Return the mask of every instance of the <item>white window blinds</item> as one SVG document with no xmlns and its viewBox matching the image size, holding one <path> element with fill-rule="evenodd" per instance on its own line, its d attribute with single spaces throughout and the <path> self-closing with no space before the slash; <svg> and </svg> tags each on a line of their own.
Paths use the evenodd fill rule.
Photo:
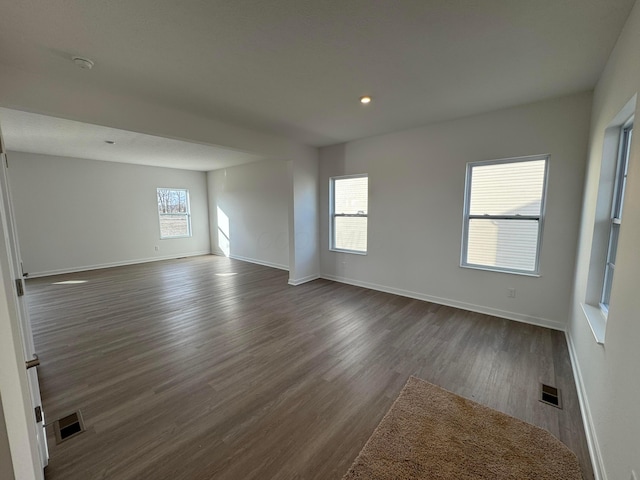
<svg viewBox="0 0 640 480">
<path fill-rule="evenodd" d="M 462 265 L 510 272 L 537 273 L 548 156 L 486 162 L 468 163 L 465 205 Z"/>
</svg>

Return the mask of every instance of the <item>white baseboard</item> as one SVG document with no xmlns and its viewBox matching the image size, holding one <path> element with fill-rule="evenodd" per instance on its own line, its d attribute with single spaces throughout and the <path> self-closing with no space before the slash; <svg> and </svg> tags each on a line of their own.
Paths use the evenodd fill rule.
<svg viewBox="0 0 640 480">
<path fill-rule="evenodd" d="M 398 295 L 438 304 L 489 315 L 561 331 L 565 331 L 565 325 L 558 321 L 511 312 L 484 306 L 459 301 L 445 298 L 432 296 L 424 294 L 367 282 L 360 281 L 332 275 L 321 275 L 321 278 L 338 282 Z"/>
<path fill-rule="evenodd" d="M 288 281 L 288 284 L 293 286 L 297 286 L 317 279 L 320 278 L 320 274 L 314 274 L 298 279 L 294 279 L 290 278 Z"/>
<path fill-rule="evenodd" d="M 585 432 L 588 447 L 594 473 L 595 480 L 607 480 L 607 476 L 604 467 L 601 451 L 598 443 L 593 420 L 587 397 L 582 374 L 577 358 L 577 355 L 573 341 L 569 331 L 565 331 L 565 335 L 576 386 Z"/>
<path fill-rule="evenodd" d="M 163 256 L 157 256 L 118 262 L 111 262 L 107 263 L 83 266 L 39 272 L 29 272 L 28 278 L 36 278 L 64 274 L 74 273 L 92 270 L 130 265 L 157 261 L 168 260 L 186 257 L 210 255 L 211 251 L 201 251 L 199 252 L 193 252 L 182 254 L 175 254 Z"/>
<path fill-rule="evenodd" d="M 229 258 L 242 261 L 260 265 L 278 269 L 289 271 L 289 267 L 286 265 L 273 263 L 271 262 L 255 259 L 250 258 L 232 254 L 230 253 Z"/>
</svg>

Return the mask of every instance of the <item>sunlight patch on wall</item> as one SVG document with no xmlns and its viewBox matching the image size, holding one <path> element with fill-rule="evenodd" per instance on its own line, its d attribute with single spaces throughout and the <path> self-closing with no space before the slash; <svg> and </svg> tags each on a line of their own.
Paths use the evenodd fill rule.
<svg viewBox="0 0 640 480">
<path fill-rule="evenodd" d="M 217 208 L 218 238 L 218 246 L 225 256 L 229 257 L 230 253 L 230 224 L 228 216 L 223 212 L 219 206 Z"/>
</svg>

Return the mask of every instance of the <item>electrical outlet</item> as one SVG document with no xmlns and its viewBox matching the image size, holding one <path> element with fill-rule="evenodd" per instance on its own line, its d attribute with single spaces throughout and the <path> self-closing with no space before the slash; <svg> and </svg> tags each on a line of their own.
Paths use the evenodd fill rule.
<svg viewBox="0 0 640 480">
<path fill-rule="evenodd" d="M 507 294 L 508 298 L 515 298 L 516 296 L 516 292 L 515 288 L 508 288 L 507 290 Z"/>
<path fill-rule="evenodd" d="M 158 252 L 159 251 L 159 247 L 157 244 L 155 247 L 155 251 Z"/>
</svg>

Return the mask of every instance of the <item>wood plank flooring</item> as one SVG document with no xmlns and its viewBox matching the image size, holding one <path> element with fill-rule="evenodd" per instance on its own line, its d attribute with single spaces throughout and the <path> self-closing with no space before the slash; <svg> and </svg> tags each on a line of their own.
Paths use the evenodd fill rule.
<svg viewBox="0 0 640 480">
<path fill-rule="evenodd" d="M 593 479 L 564 335 L 560 332 L 319 279 L 297 287 L 287 286 L 287 272 L 220 257 L 204 256 L 28 280 L 28 299 L 37 351 L 42 363 L 39 372 L 47 423 L 81 408 L 87 431 L 58 445 L 49 431 L 50 463 L 46 470 L 46 480 L 163 480 L 340 479 L 412 374 L 476 401 L 547 429 L 576 451 L 587 480 Z M 539 381 L 555 385 L 563 390 L 563 411 L 537 401 Z M 87 280 L 80 284 L 55 284 L 67 280 Z"/>
</svg>

